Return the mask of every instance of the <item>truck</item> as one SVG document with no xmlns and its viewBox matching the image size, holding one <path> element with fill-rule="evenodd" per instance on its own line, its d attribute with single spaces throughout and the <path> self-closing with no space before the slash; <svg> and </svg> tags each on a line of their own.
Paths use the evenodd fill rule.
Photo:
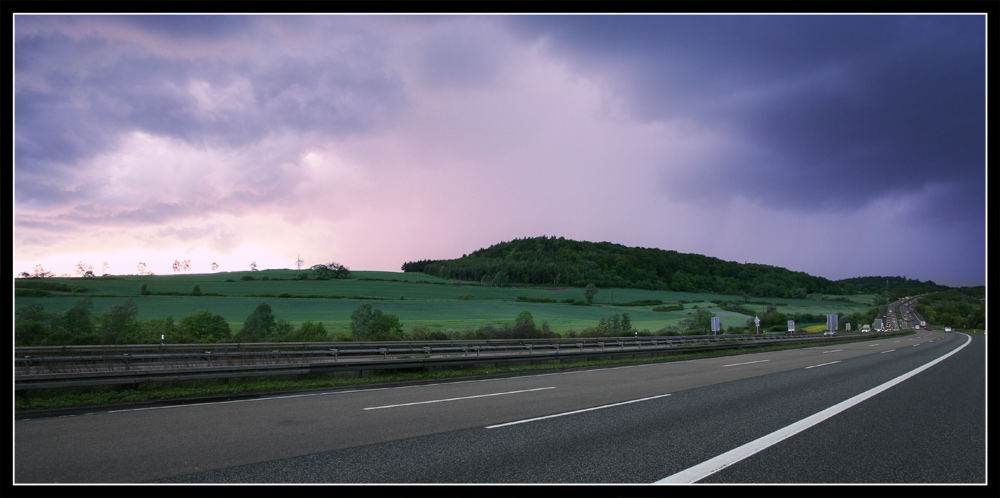
<svg viewBox="0 0 1000 498">
<path fill-rule="evenodd" d="M 881 318 L 875 318 L 874 323 L 873 322 L 872 327 L 876 332 L 880 332 L 884 330 L 883 322 Z"/>
</svg>

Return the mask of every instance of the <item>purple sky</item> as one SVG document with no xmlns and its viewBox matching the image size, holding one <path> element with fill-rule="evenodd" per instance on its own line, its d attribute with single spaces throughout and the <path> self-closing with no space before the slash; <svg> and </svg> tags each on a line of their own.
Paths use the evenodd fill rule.
<svg viewBox="0 0 1000 498">
<path fill-rule="evenodd" d="M 698 253 L 731 261 L 763 263 L 836 280 L 860 276 L 900 276 L 954 286 L 986 284 L 985 15 L 786 15 L 500 16 L 281 15 L 185 16 L 15 15 L 14 21 L 14 271 L 72 273 L 80 261 L 113 274 L 136 273 L 140 261 L 157 274 L 170 274 L 173 260 L 191 260 L 191 271 L 223 271 L 296 267 L 336 261 L 354 270 L 397 270 L 406 261 L 455 258 L 502 241 L 544 235 Z"/>
</svg>

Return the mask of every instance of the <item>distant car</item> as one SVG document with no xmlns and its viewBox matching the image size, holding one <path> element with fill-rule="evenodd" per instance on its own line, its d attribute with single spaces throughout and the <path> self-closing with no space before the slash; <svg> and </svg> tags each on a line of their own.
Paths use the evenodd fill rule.
<svg viewBox="0 0 1000 498">
<path fill-rule="evenodd" d="M 829 331 L 829 330 L 823 333 L 824 336 L 831 336 L 836 335 L 836 332 L 834 331 Z"/>
</svg>

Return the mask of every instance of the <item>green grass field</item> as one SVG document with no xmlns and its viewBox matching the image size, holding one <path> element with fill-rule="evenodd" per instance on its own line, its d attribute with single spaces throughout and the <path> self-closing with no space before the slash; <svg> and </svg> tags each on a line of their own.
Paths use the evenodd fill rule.
<svg viewBox="0 0 1000 498">
<path fill-rule="evenodd" d="M 423 274 L 355 271 L 349 280 L 299 280 L 299 270 L 266 270 L 254 272 L 44 279 L 53 282 L 64 283 L 74 290 L 49 297 L 15 297 L 15 308 L 37 302 L 47 311 L 62 312 L 84 297 L 91 299 L 94 314 L 130 299 L 138 306 L 138 320 L 172 317 L 176 321 L 196 311 L 206 310 L 223 316 L 235 332 L 259 303 L 266 302 L 272 307 L 275 317 L 296 326 L 306 321 L 321 322 L 330 333 L 349 333 L 350 315 L 361 302 L 371 302 L 375 308 L 397 316 L 406 331 L 423 326 L 431 331 L 470 330 L 489 325 L 511 325 L 520 312 L 529 310 L 539 328 L 545 322 L 557 335 L 596 327 L 600 319 L 628 312 L 634 329 L 654 333 L 685 318 L 695 307 L 708 309 L 721 318 L 722 328 L 744 326 L 748 315 L 720 310 L 713 300 L 726 300 L 763 313 L 769 303 L 776 305 L 781 312 L 819 314 L 864 312 L 873 307 L 873 295 L 852 295 L 850 302 L 837 301 L 752 298 L 746 304 L 737 296 L 630 289 L 600 289 L 591 306 L 566 305 L 565 300 L 584 300 L 583 288 L 493 287 L 460 283 Z M 684 303 L 684 311 L 658 312 L 651 306 L 621 306 L 627 302 L 658 300 Z M 555 300 L 555 303 L 521 302 L 518 298 Z M 202 296 L 190 295 L 197 284 Z M 141 294 L 143 283 L 148 294 Z M 803 328 L 811 324 L 796 324 Z"/>
</svg>

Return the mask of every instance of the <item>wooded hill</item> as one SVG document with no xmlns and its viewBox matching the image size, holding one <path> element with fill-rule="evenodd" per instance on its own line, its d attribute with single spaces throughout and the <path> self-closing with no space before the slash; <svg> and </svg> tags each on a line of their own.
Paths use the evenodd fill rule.
<svg viewBox="0 0 1000 498">
<path fill-rule="evenodd" d="M 849 282 L 836 282 L 827 279 L 768 265 L 725 261 L 717 258 L 668 250 L 624 246 L 608 242 L 590 242 L 543 236 L 503 242 L 453 260 L 422 260 L 403 264 L 402 271 L 424 273 L 458 280 L 479 282 L 485 285 L 535 285 L 581 287 L 591 284 L 606 288 L 610 287 L 775 297 L 802 298 L 814 293 L 841 295 L 857 293 L 857 288 Z"/>
<path fill-rule="evenodd" d="M 880 294 L 893 300 L 907 296 L 913 296 L 951 289 L 947 286 L 939 285 L 931 281 L 924 282 L 899 276 L 867 276 L 844 279 L 837 282 L 851 284 L 857 293 L 870 294 Z"/>
</svg>

